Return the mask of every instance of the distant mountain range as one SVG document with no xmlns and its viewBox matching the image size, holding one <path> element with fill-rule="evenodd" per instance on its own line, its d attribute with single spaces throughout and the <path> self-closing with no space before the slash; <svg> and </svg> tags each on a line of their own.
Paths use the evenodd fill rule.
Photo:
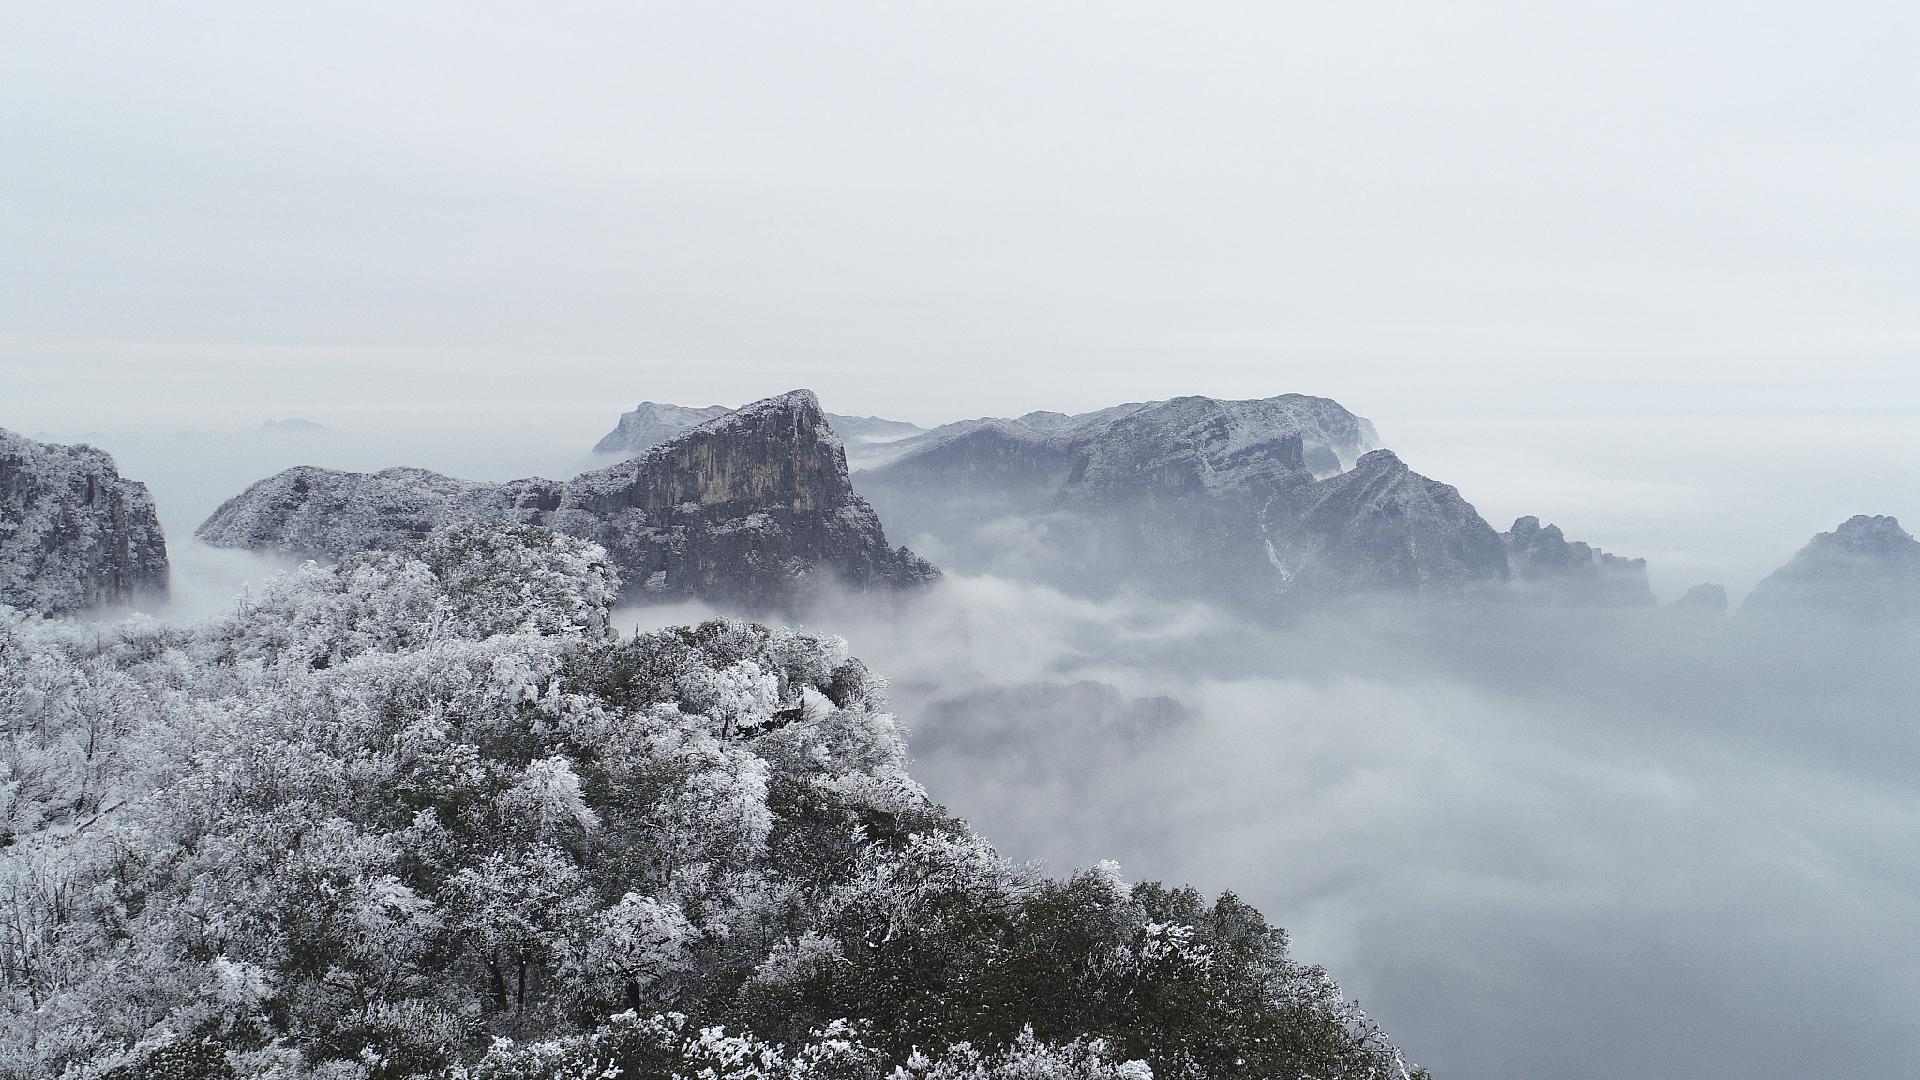
<svg viewBox="0 0 1920 1080">
<path fill-rule="evenodd" d="M 1328 398 L 1287 395 L 1242 401 L 1194 397 L 1123 405 L 1079 415 L 1047 413 L 961 422 L 886 446 L 855 481 L 897 531 L 930 538 L 951 568 L 1031 576 L 1063 588 L 1100 593 L 1134 586 L 1266 612 L 1362 593 L 1456 594 L 1519 582 L 1502 594 L 1545 602 L 1652 604 L 1643 564 L 1566 541 L 1558 529 L 1524 517 L 1506 534 L 1496 533 L 1454 487 L 1420 475 L 1379 444 L 1375 426 Z"/>
<path fill-rule="evenodd" d="M 264 421 L 260 426 L 260 432 L 276 435 L 307 435 L 324 433 L 329 430 L 325 425 L 301 417 L 291 417 Z"/>
<path fill-rule="evenodd" d="M 303 465 L 264 479 L 222 505 L 197 531 L 208 544 L 329 558 L 402 545 L 444 525 L 492 520 L 537 524 L 602 543 L 622 571 L 630 599 L 700 598 L 759 608 L 791 605 L 828 577 L 861 589 L 910 586 L 938 576 L 932 564 L 886 537 L 911 538 L 950 569 L 1010 576 L 1096 596 L 1132 589 L 1277 615 L 1343 597 L 1379 593 L 1565 606 L 1650 607 L 1645 561 L 1598 550 L 1529 515 L 1497 533 L 1455 487 L 1422 475 L 1384 448 L 1373 425 L 1330 399 L 1295 395 L 1240 401 L 1193 397 L 1122 405 L 1078 415 L 1048 412 L 964 421 L 926 430 L 899 421 L 827 415 L 812 392 L 796 391 L 736 409 L 641 403 L 601 444 L 636 456 L 569 480 L 466 481 L 411 467 L 359 474 Z M 58 615 L 165 591 L 167 550 L 145 487 L 119 477 L 109 456 L 86 446 L 59 447 L 0 432 L 0 604 Z M 1752 592 L 1741 617 L 1779 623 L 1812 616 L 1865 622 L 1920 618 L 1920 545 L 1891 518 L 1859 516 L 1820 536 Z M 1725 589 L 1703 584 L 1676 606 L 1714 616 L 1727 610 Z M 835 429 L 844 425 L 867 439 L 851 454 Z M 311 430 L 298 421 L 272 429 Z"/>
<path fill-rule="evenodd" d="M 696 427 L 733 411 L 726 406 L 714 405 L 699 408 L 643 401 L 634 409 L 622 415 L 614 428 L 593 447 L 594 452 L 631 454 L 647 450 Z M 869 416 L 863 417 L 834 414 L 824 414 L 834 432 L 852 449 L 894 441 L 923 433 L 923 429 L 910 423 Z"/>
<path fill-rule="evenodd" d="M 984 418 L 950 423 L 915 436 L 892 441 L 864 455 L 862 467 L 876 468 L 957 443 L 1024 445 L 1040 453 L 1068 457 L 1084 452 L 1093 458 L 1106 458 L 1128 440 L 1155 440 L 1169 452 L 1186 445 L 1216 453 L 1229 450 L 1249 458 L 1274 439 L 1299 436 L 1303 463 L 1317 476 L 1329 476 L 1353 465 L 1362 454 L 1380 445 L 1371 421 L 1354 415 L 1330 399 L 1291 394 L 1264 399 L 1225 401 L 1202 397 L 1186 397 L 1165 401 L 1126 403 L 1083 414 L 1035 411 L 1016 418 Z"/>
</svg>

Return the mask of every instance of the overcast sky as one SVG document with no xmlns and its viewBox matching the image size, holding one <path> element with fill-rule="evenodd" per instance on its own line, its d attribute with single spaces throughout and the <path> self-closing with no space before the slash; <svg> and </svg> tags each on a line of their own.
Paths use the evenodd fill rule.
<svg viewBox="0 0 1920 1080">
<path fill-rule="evenodd" d="M 0 427 L 101 440 L 156 491 L 173 537 L 280 460 L 236 440 L 121 440 L 124 432 L 235 431 L 296 414 L 330 425 L 323 464 L 414 464 L 495 477 L 567 467 L 637 399 L 732 404 L 807 385 L 833 409 L 930 422 L 1175 396 L 1325 393 L 1370 418 L 1417 469 L 1458 485 L 1498 528 L 1525 512 L 1650 563 L 1663 598 L 1704 579 L 1741 590 L 1851 512 L 1920 513 L 1920 3 L 1722 1 L 869 4 L 91 3 L 0 2 Z M 1662 1030 L 1750 1076 L 1817 1020 L 1860 1061 L 1911 1062 L 1911 815 L 1909 784 L 1872 779 L 1806 810 L 1774 795 L 1827 741 L 1907 762 L 1906 715 L 1883 707 L 1801 744 L 1797 696 L 1781 693 L 1779 737 L 1748 737 L 1752 765 L 1710 740 L 1653 766 L 1642 726 L 1689 684 L 1623 661 L 1616 681 L 1654 703 L 1566 702 L 1530 687 L 1487 704 L 1420 659 L 1411 684 L 1360 694 L 1280 675 L 1171 685 L 1202 720 L 1182 753 L 1095 765 L 1187 787 L 1189 824 L 1224 805 L 1241 829 L 1167 828 L 1138 869 L 1248 882 L 1282 922 L 1301 917 L 1311 958 L 1340 961 L 1433 1061 L 1493 1075 L 1516 1058 L 1614 1068 L 1598 1045 L 1649 1030 L 1624 1061 L 1660 1060 Z M 1054 852 L 993 813 L 1030 807 L 991 790 L 976 801 L 1013 850 L 1077 856 L 1121 829 L 1042 814 Z M 1483 901 L 1475 888 L 1531 873 L 1535 858 L 1575 862 L 1581 894 L 1541 922 L 1524 888 Z M 1826 878 L 1752 866 L 1803 833 L 1870 853 Z M 1267 788 L 1297 760 L 1330 776 L 1385 776 L 1394 797 Z M 1051 641 L 1108 613 L 1039 619 L 1023 599 L 983 640 Z M 873 646 L 909 686 L 933 644 L 886 627 Z M 1373 858 L 1438 878 L 1446 888 L 1384 888 Z M 1290 705 L 1284 737 L 1245 751 L 1275 701 Z M 1506 937 L 1510 965 L 1471 968 L 1480 940 Z M 1535 813 L 1486 824 L 1541 775 Z M 933 777 L 961 775 L 969 757 L 928 744 Z M 1160 805 L 1120 785 L 1094 811 Z M 1583 652 L 1538 667 L 1579 687 Z M 1704 946 L 1665 947 L 1667 926 L 1702 930 Z M 1776 974 L 1764 947 L 1807 936 Z M 1201 783 L 1182 763 L 1235 765 Z M 1552 1020 L 1519 1035 L 1489 1018 Z M 189 586 L 201 550 L 176 544 Z M 1435 851 L 1410 862 L 1382 838 Z"/>
<path fill-rule="evenodd" d="M 405 408 L 568 410 L 645 397 L 729 403 L 808 384 L 839 408 L 929 421 L 1181 394 L 1329 393 L 1374 416 L 1424 410 L 1625 411 L 1911 410 L 1919 406 L 1920 20 L 1912 3 L 918 4 L 88 4 L 65 1 L 0 8 L 0 358 L 6 424 L 71 426 L 165 405 L 183 418 Z"/>
<path fill-rule="evenodd" d="M 1663 595 L 1708 578 L 1743 589 L 1819 530 L 1859 511 L 1919 516 L 1920 302 L 1920 5 L 1905 3 L 1033 4 L 84 4 L 0 5 L 0 427 L 106 443 L 126 431 L 231 430 L 297 414 L 349 431 L 431 430 L 484 443 L 509 423 L 556 448 L 496 466 L 521 475 L 591 442 L 637 399 L 733 404 L 808 385 L 833 409 L 930 422 L 1175 396 L 1331 395 L 1367 417 L 1416 468 L 1457 485 L 1497 525 L 1534 512 L 1610 549 L 1650 556 Z"/>
</svg>

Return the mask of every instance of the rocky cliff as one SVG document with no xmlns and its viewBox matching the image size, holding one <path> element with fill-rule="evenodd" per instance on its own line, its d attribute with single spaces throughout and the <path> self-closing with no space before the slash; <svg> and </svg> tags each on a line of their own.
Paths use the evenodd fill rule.
<svg viewBox="0 0 1920 1080">
<path fill-rule="evenodd" d="M 110 455 L 86 445 L 65 446 L 40 443 L 0 429 L 0 604 L 52 615 L 72 613 L 100 605 L 121 604 L 166 594 L 169 571 L 168 554 L 152 500 L 144 484 L 121 478 Z"/>
<path fill-rule="evenodd" d="M 1657 602 L 1648 584 L 1645 559 L 1620 557 L 1578 541 L 1568 541 L 1559 526 L 1542 524 L 1536 516 L 1519 517 L 1502 537 L 1515 594 L 1522 598 L 1552 603 L 1606 606 L 1651 606 Z"/>
<path fill-rule="evenodd" d="M 1779 620 L 1809 618 L 1832 622 L 1865 623 L 1920 620 L 1920 544 L 1893 517 L 1856 515 L 1831 532 L 1818 534 L 1782 567 L 1760 582 L 1741 607 L 1743 617 Z"/>
<path fill-rule="evenodd" d="M 210 544 L 336 557 L 351 551 L 398 546 L 444 524 L 488 520 L 520 521 L 595 540 L 609 550 L 631 597 L 669 599 L 694 597 L 764 608 L 792 602 L 826 575 L 857 588 L 904 586 L 932 579 L 938 572 L 910 551 L 888 547 L 879 518 L 849 484 L 844 450 L 810 391 L 796 391 L 720 415 L 628 461 L 563 482 L 532 478 L 500 484 L 463 481 L 412 468 L 363 475 L 302 467 L 265 479 L 220 507 L 198 532 Z"/>
</svg>

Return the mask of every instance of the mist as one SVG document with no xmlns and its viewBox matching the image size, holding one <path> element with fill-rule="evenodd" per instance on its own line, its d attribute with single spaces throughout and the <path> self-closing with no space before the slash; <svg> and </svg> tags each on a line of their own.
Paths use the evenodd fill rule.
<svg viewBox="0 0 1920 1080">
<path fill-rule="evenodd" d="M 1200 604 L 1128 593 L 1092 600 L 1003 574 L 951 573 L 933 589 L 906 598 L 835 593 L 787 621 L 840 636 L 889 683 L 892 707 L 910 727 L 916 777 L 1011 856 L 1057 871 L 1117 858 L 1127 876 L 1233 890 L 1290 931 L 1299 957 L 1327 966 L 1416 1059 L 1446 1077 L 1713 1077 L 1899 1073 L 1920 1049 L 1920 858 L 1910 841 L 1920 823 L 1911 762 L 1920 759 L 1914 636 L 1772 631 L 1674 609 L 1564 611 L 1357 601 L 1274 626 Z M 1469 499 L 1540 512 L 1601 543 L 1666 524 L 1683 543 L 1710 544 L 1728 500 L 1820 480 L 1820 461 L 1871 461 L 1859 492 L 1907 454 L 1890 431 L 1862 423 L 1810 425 L 1731 448 L 1727 434 L 1767 428 L 1747 419 L 1705 426 L 1690 418 L 1657 447 L 1589 462 L 1555 482 L 1560 452 L 1543 453 L 1518 421 L 1425 433 Z M 172 543 L 176 577 L 167 617 L 209 615 L 290 563 L 267 556 L 209 548 L 189 539 L 200 518 L 249 483 L 294 462 L 363 469 L 413 463 L 476 479 L 566 475 L 606 462 L 585 451 L 618 410 L 486 433 L 358 427 L 269 431 L 254 425 L 201 434 L 95 433 L 131 476 L 151 483 Z M 1784 531 L 1821 512 L 1786 499 L 1737 523 L 1746 585 L 1806 538 Z M 615 625 L 627 632 L 729 613 L 692 604 L 621 608 Z M 1692 488 L 1666 492 L 1640 474 L 1682 457 L 1697 475 Z M 1767 468 L 1806 453 L 1804 468 Z"/>
<path fill-rule="evenodd" d="M 192 531 L 226 499 L 286 466 L 424 467 L 468 479 L 565 478 L 610 462 L 587 449 L 637 400 L 733 405 L 805 385 L 831 410 L 921 423 L 1184 396 L 1329 395 L 1370 420 L 1410 468 L 1457 487 L 1495 529 L 1530 514 L 1608 552 L 1641 557 L 1663 603 L 1701 581 L 1725 585 L 1735 603 L 1814 534 L 1860 512 L 1920 522 L 1920 266 L 1918 6 L 1877 1 L 1556 5 L 1488 0 L 1442 5 L 977 5 L 948 9 L 856 2 L 803 6 L 129 5 L 14 3 L 0 10 L 10 60 L 0 77 L 0 428 L 103 448 L 155 494 L 173 565 L 166 619 L 214 614 L 291 562 L 197 543 Z M 890 685 L 926 787 L 1010 854 L 1060 870 L 1114 857 L 1129 876 L 1232 889 L 1264 911 L 1440 1078 L 1905 1076 L 1920 1056 L 1920 644 L 1909 633 L 1759 627 L 1675 610 L 1558 612 L 1358 601 L 1276 623 L 1158 595 L 1070 595 L 1031 580 L 1023 518 L 981 520 L 999 556 L 892 530 L 949 575 L 915 598 L 835 596 L 791 619 L 842 636 Z M 627 631 L 716 614 L 683 605 L 620 610 Z"/>
<path fill-rule="evenodd" d="M 1901 1074 L 1920 1044 L 1911 1004 L 1920 992 L 1920 859 L 1910 842 L 1920 818 L 1910 767 L 1920 748 L 1910 706 L 1920 692 L 1914 639 L 1774 637 L 1668 611 L 1472 613 L 1363 603 L 1278 631 L 1191 606 L 1132 599 L 1096 604 L 993 578 L 953 578 L 905 610 L 852 601 L 816 619 L 892 680 L 892 703 L 912 727 L 917 776 L 1011 855 L 1061 869 L 1115 857 L 1129 875 L 1234 890 L 1290 929 L 1300 956 L 1328 966 L 1419 1060 L 1443 1075 L 1496 1077 L 1741 1076 Z"/>
</svg>

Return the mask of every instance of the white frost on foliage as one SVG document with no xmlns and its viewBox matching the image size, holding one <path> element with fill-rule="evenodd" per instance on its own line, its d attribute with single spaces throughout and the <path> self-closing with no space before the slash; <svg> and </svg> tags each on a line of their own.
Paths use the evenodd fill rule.
<svg viewBox="0 0 1920 1080">
<path fill-rule="evenodd" d="M 598 817 L 586 803 L 579 776 L 574 772 L 572 763 L 565 755 L 556 754 L 528 763 L 522 781 L 502 797 L 502 807 L 506 812 L 523 814 L 533 821 L 542 836 L 552 835 L 567 827 L 590 831 L 600 825 Z"/>
<path fill-rule="evenodd" d="M 290 1080 L 419 1075 L 484 1080 L 613 1077 L 636 1059 L 667 1076 L 784 1080 L 881 1080 L 905 1055 L 868 1019 L 803 1016 L 774 1043 L 711 1011 L 758 1002 L 775 1025 L 826 984 L 842 995 L 872 990 L 865 965 L 901 949 L 911 966 L 927 947 L 1001 955 L 1002 940 L 966 936 L 1010 921 L 1043 883 L 934 806 L 906 771 L 905 739 L 873 679 L 838 640 L 723 620 L 619 642 L 605 622 L 615 580 L 593 545 L 532 529 L 437 535 L 413 552 L 372 555 L 284 575 L 222 617 L 190 627 L 139 619 L 98 627 L 48 621 L 0 607 L 0 1078 L 234 1073 Z M 1186 922 L 1152 920 L 1111 868 L 1102 887 L 1073 893 L 1103 943 L 1088 975 L 1191 978 L 1210 961 Z M 892 1074 L 905 1080 L 1143 1080 L 1144 1064 L 1118 1060 L 1097 1040 L 1045 1043 L 1029 1034 L 995 1049 L 962 1044 L 917 1056 Z M 1344 1008 L 1330 982 L 1285 992 L 1324 1011 Z"/>
</svg>

